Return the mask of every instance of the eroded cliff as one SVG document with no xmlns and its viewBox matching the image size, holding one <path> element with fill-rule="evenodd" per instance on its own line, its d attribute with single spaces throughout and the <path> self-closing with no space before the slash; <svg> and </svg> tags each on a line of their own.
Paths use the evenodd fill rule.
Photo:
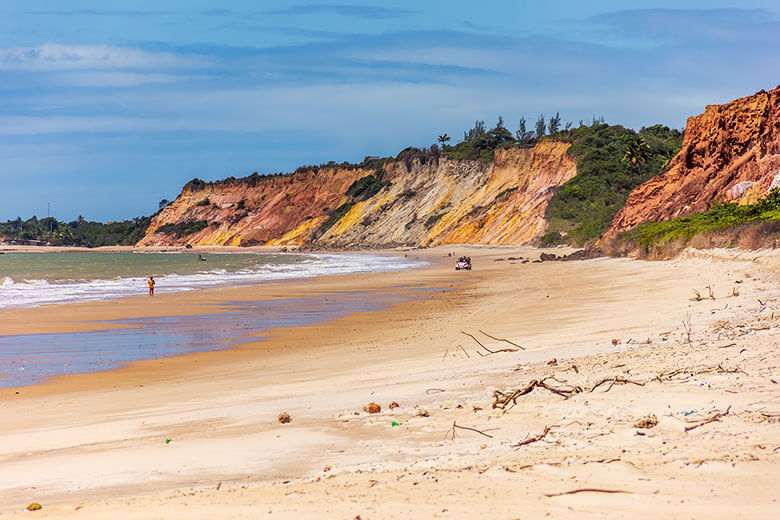
<svg viewBox="0 0 780 520">
<path fill-rule="evenodd" d="M 644 222 L 666 220 L 706 210 L 717 200 L 728 200 L 743 203 L 753 203 L 766 194 L 769 189 L 780 186 L 780 87 L 768 92 L 762 91 L 752 96 L 738 99 L 727 104 L 707 106 L 704 113 L 688 119 L 681 151 L 671 162 L 666 172 L 642 184 L 633 190 L 624 206 L 618 213 L 603 237 L 611 238 Z"/>
<path fill-rule="evenodd" d="M 527 148 L 517 147 L 496 150 L 494 163 L 436 158 L 418 158 L 408 161 L 388 161 L 377 167 L 339 167 L 300 171 L 290 175 L 269 177 L 256 176 L 214 183 L 190 182 L 173 202 L 154 217 L 145 237 L 138 245 L 307 245 L 329 247 L 374 247 L 436 245 L 453 243 L 522 244 L 542 234 L 546 230 L 545 210 L 557 187 L 576 175 L 576 163 L 567 153 L 570 144 L 549 140 Z M 366 197 L 347 193 L 356 181 L 373 176 L 380 189 Z"/>
</svg>

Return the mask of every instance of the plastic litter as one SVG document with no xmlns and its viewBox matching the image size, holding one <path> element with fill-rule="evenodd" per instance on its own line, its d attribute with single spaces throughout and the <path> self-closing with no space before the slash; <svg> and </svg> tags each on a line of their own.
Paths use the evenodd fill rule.
<svg viewBox="0 0 780 520">
<path fill-rule="evenodd" d="M 166 444 L 168 444 L 173 440 L 170 438 L 166 438 L 165 441 Z"/>
</svg>

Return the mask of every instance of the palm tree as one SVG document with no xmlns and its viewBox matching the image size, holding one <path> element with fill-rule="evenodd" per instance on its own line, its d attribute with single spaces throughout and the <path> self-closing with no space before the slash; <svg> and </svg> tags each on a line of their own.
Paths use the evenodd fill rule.
<svg viewBox="0 0 780 520">
<path fill-rule="evenodd" d="M 625 136 L 621 138 L 625 143 L 624 155 L 621 161 L 636 167 L 638 169 L 648 160 L 650 148 L 642 136 Z"/>
<path fill-rule="evenodd" d="M 446 133 L 443 134 L 438 136 L 438 141 L 442 146 L 447 142 L 451 140 L 450 136 Z"/>
</svg>

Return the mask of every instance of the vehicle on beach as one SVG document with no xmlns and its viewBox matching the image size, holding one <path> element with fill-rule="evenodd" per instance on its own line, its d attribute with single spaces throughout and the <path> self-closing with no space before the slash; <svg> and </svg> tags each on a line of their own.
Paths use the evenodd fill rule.
<svg viewBox="0 0 780 520">
<path fill-rule="evenodd" d="M 460 257 L 456 263 L 455 268 L 456 271 L 461 270 L 471 270 L 471 262 L 470 257 Z"/>
</svg>

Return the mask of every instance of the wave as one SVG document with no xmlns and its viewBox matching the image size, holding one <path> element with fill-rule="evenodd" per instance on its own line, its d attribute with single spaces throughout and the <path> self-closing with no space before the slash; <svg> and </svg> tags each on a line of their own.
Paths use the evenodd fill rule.
<svg viewBox="0 0 780 520">
<path fill-rule="evenodd" d="M 195 274 L 171 274 L 155 276 L 157 283 L 155 293 L 186 291 L 228 285 L 238 285 L 277 280 L 370 272 L 382 272 L 408 269 L 421 266 L 425 262 L 389 257 L 354 254 L 312 254 L 291 263 L 268 263 L 232 271 L 222 268 L 204 270 Z M 60 280 L 53 282 L 43 279 L 37 279 L 16 281 L 8 277 L 0 278 L 0 308 L 33 307 L 48 304 L 107 300 L 144 294 L 147 290 L 146 277 L 121 277 L 91 280 Z"/>
</svg>

